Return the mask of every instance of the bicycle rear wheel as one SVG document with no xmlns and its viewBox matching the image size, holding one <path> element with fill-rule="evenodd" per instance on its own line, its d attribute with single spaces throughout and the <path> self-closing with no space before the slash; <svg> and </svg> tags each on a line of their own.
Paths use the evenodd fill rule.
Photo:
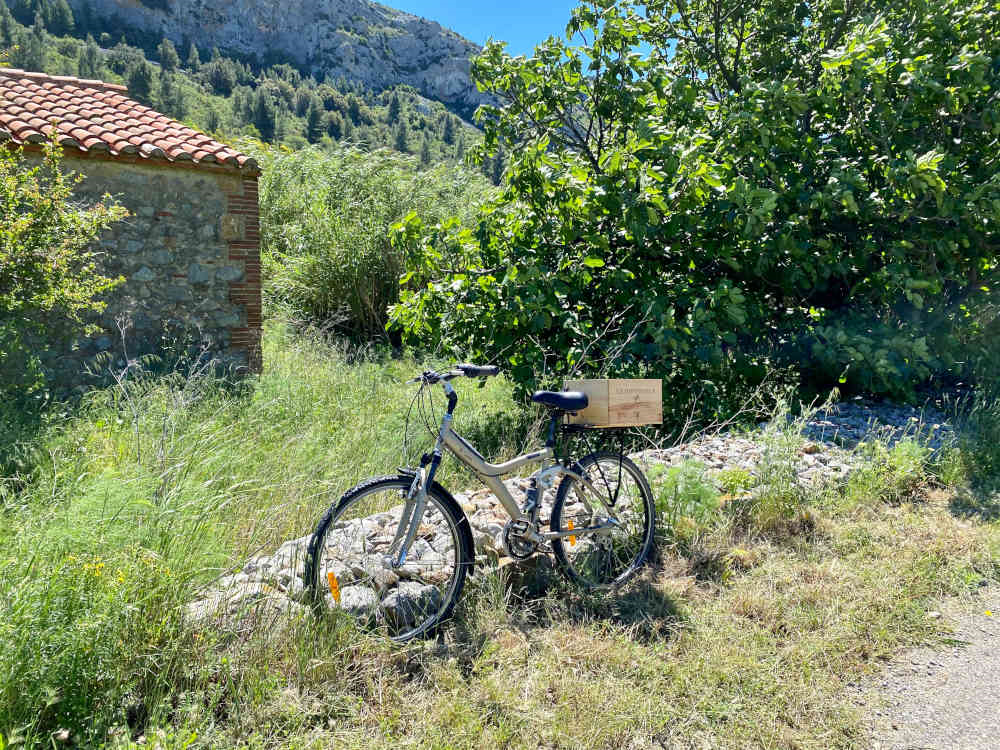
<svg viewBox="0 0 1000 750">
<path fill-rule="evenodd" d="M 569 579 L 587 588 L 600 589 L 617 587 L 629 580 L 647 560 L 653 548 L 655 510 L 653 496 L 643 472 L 630 459 L 615 453 L 600 451 L 584 457 L 573 468 L 586 482 L 568 475 L 561 480 L 551 515 L 550 528 L 554 533 L 580 530 L 582 534 L 552 539 L 552 546 L 557 562 Z M 588 533 L 584 530 L 601 527 L 600 531 Z"/>
<path fill-rule="evenodd" d="M 404 564 L 398 568 L 392 567 L 390 546 L 399 526 L 405 499 L 413 479 L 408 474 L 369 480 L 348 491 L 321 519 L 309 543 L 305 578 L 315 606 L 320 612 L 331 610 L 349 613 L 364 623 L 383 629 L 392 640 L 401 641 L 434 634 L 451 612 L 462 590 L 466 576 L 473 564 L 472 538 L 467 519 L 450 495 L 436 484 L 428 490 L 424 515 Z"/>
</svg>

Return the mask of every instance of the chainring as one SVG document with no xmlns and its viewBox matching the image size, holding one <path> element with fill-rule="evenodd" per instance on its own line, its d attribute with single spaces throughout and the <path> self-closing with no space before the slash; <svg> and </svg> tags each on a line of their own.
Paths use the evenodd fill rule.
<svg viewBox="0 0 1000 750">
<path fill-rule="evenodd" d="M 538 548 L 538 543 L 532 540 L 526 539 L 515 531 L 514 525 L 514 521 L 508 521 L 504 528 L 502 535 L 502 542 L 505 553 L 511 558 L 519 560 L 524 560 L 534 555 Z"/>
</svg>

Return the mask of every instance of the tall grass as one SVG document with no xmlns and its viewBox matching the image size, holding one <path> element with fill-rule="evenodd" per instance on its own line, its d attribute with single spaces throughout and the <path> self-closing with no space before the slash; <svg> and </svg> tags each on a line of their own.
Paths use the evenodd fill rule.
<svg viewBox="0 0 1000 750">
<path fill-rule="evenodd" d="M 715 474 L 692 462 L 653 478 L 666 531 L 655 563 L 631 588 L 612 597 L 589 597 L 561 582 L 544 563 L 534 569 L 544 586 L 510 587 L 509 570 L 476 570 L 445 642 L 393 646 L 337 621 L 300 615 L 269 628 L 249 617 L 198 625 L 184 615 L 200 587 L 254 555 L 309 532 L 321 510 L 351 483 L 397 467 L 411 388 L 400 383 L 425 364 L 351 349 L 271 323 L 265 333 L 265 373 L 240 387 L 210 377 L 138 378 L 90 396 L 78 409 L 54 416 L 23 452 L 23 474 L 4 495 L 0 523 L 0 736 L 12 747 L 49 747 L 65 738 L 77 746 L 180 748 L 245 747 L 555 747 L 687 746 L 692 738 L 711 747 L 854 747 L 864 742 L 843 684 L 877 667 L 877 658 L 935 634 L 938 624 L 925 616 L 936 600 L 1000 578 L 1000 525 L 957 518 L 946 498 L 928 495 L 930 455 L 916 442 L 864 449 L 852 479 L 799 490 L 791 487 L 802 441 L 796 422 L 778 418 L 763 436 L 765 460 L 755 476 L 732 471 Z M 496 459 L 521 449 L 530 416 L 513 405 L 511 384 L 495 378 L 482 390 L 461 383 L 457 428 Z M 456 489 L 470 480 L 446 462 L 443 482 Z"/>
<path fill-rule="evenodd" d="M 271 324 L 265 337 L 266 372 L 256 381 L 234 387 L 209 376 L 130 379 L 118 387 L 92 393 L 73 416 L 54 421 L 30 448 L 32 466 L 23 491 L 6 495 L 0 525 L 0 733 L 35 740 L 63 727 L 84 743 L 105 735 L 114 725 L 139 726 L 185 685 L 205 687 L 204 662 L 182 610 L 201 584 L 288 539 L 307 535 L 325 507 L 362 477 L 393 472 L 405 459 L 400 453 L 412 387 L 401 382 L 422 369 L 422 363 L 370 354 L 359 362 L 349 350 L 315 337 L 292 336 L 283 325 Z M 527 422 L 505 382 L 495 378 L 483 390 L 459 387 L 461 400 L 456 426 L 493 457 L 516 451 Z M 413 423 L 410 458 L 429 443 L 422 424 Z M 260 662 L 240 667 L 267 674 L 274 665 L 262 656 Z M 446 468 L 441 477 L 445 483 L 468 481 Z M 233 686 L 254 684 L 232 675 Z"/>
</svg>

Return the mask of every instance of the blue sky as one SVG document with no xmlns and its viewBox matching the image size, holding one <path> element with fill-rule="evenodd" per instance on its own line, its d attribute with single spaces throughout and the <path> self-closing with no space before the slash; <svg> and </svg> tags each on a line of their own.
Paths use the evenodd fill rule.
<svg viewBox="0 0 1000 750">
<path fill-rule="evenodd" d="M 379 0 L 383 4 L 436 21 L 478 44 L 482 44 L 490 37 L 508 42 L 508 52 L 517 55 L 531 53 L 535 45 L 551 35 L 563 35 L 572 10 L 579 4 L 576 0 Z"/>
</svg>

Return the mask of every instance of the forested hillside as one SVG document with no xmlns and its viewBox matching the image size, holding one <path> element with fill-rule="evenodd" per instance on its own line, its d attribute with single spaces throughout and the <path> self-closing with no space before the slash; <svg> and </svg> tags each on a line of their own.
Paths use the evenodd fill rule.
<svg viewBox="0 0 1000 750">
<path fill-rule="evenodd" d="M 295 148 L 310 144 L 348 143 L 366 149 L 386 147 L 417 156 L 422 164 L 462 161 L 468 149 L 482 140 L 478 130 L 440 103 L 425 98 L 410 86 L 400 85 L 379 92 L 343 78 L 315 79 L 287 62 L 264 66 L 226 56 L 217 49 L 200 49 L 192 43 L 179 49 L 167 38 L 155 40 L 144 34 L 109 26 L 92 14 L 77 19 L 66 0 L 8 0 L 0 4 L 0 49 L 9 49 L 8 64 L 23 69 L 124 83 L 135 99 L 200 129 L 227 138 L 246 136 Z M 482 171 L 497 183 L 502 172 L 502 160 L 483 163 Z"/>
</svg>

